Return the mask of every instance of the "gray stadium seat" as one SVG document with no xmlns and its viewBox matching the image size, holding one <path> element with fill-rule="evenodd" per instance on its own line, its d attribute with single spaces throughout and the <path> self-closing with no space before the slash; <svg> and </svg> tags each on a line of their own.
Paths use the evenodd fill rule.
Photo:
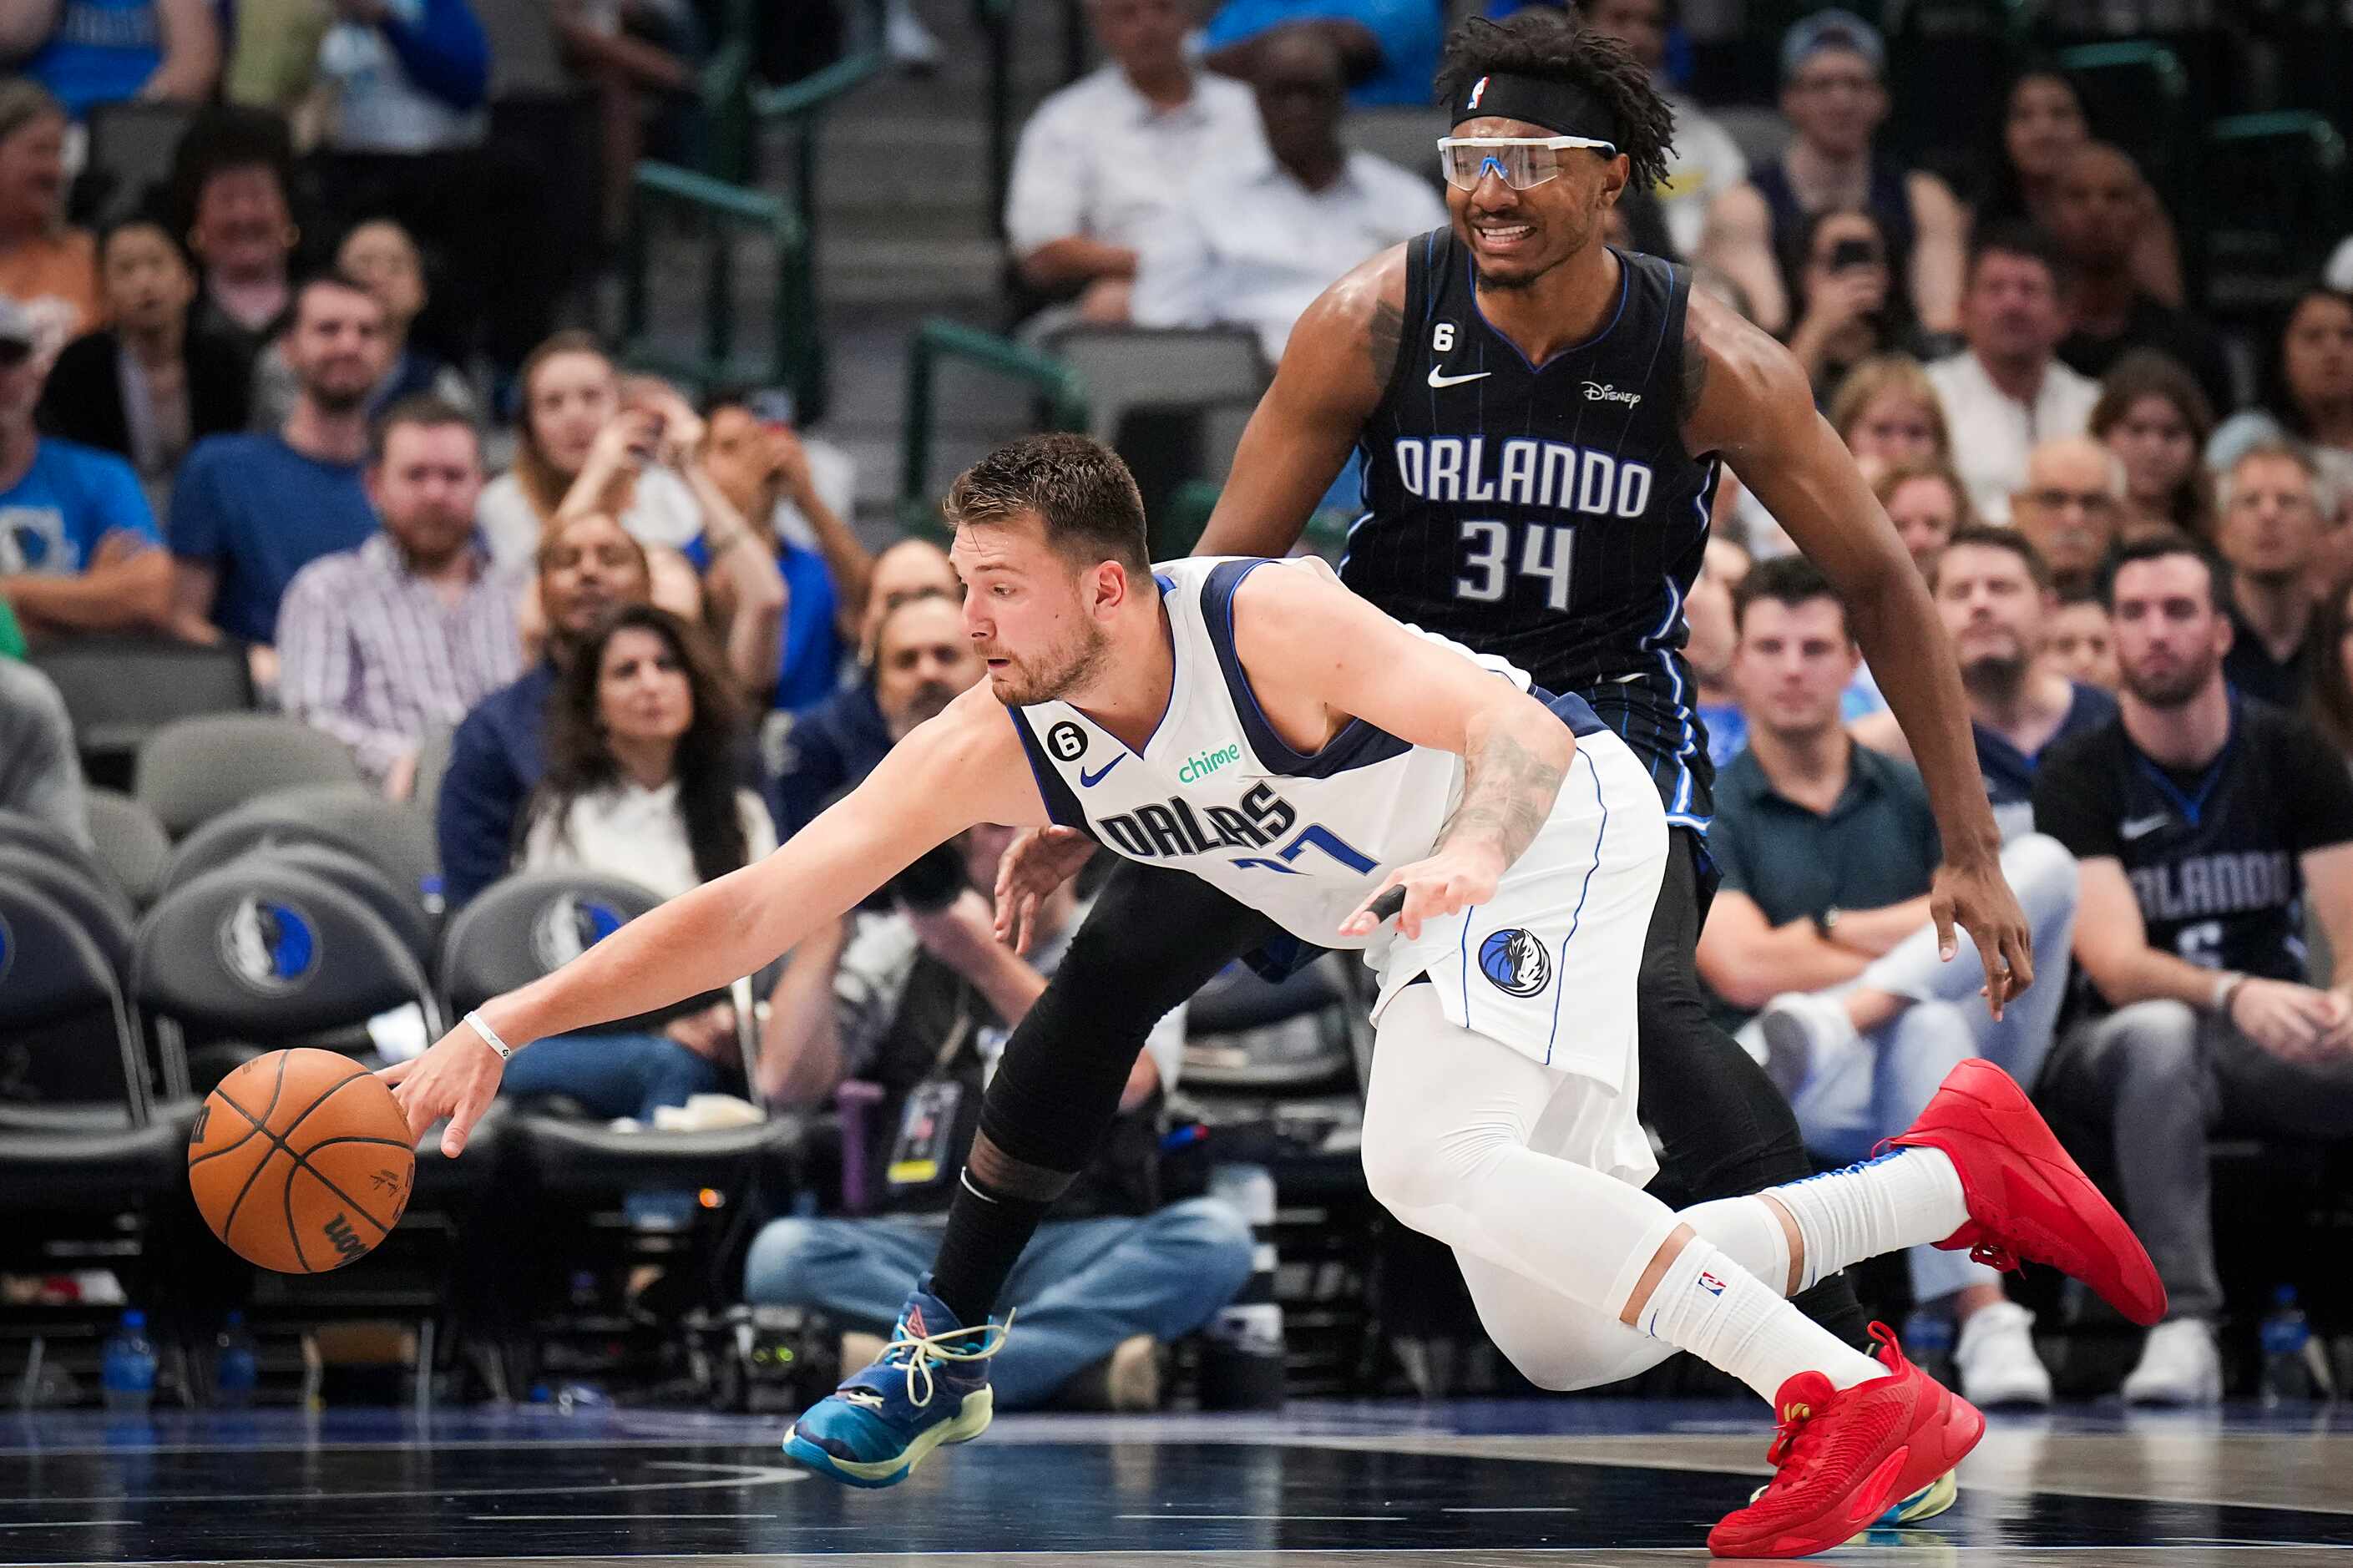
<svg viewBox="0 0 2353 1568">
<path fill-rule="evenodd" d="M 171 840 L 154 814 L 128 794 L 95 786 L 87 792 L 88 816 L 95 851 L 134 905 L 142 910 L 153 902 L 160 890 L 162 877 L 171 853 Z"/>
<path fill-rule="evenodd" d="M 204 647 L 164 638 L 87 635 L 45 643 L 31 660 L 58 686 L 74 726 L 78 748 L 94 778 L 108 784 L 128 781 L 132 757 L 150 734 L 164 725 L 193 715 L 251 710 L 255 700 L 245 646 L 231 640 Z"/>
<path fill-rule="evenodd" d="M 66 868 L 30 851 L 0 847 L 0 1039 L 8 1043 L 7 1108 L 0 1112 L 0 1129 L 75 1131 L 109 1124 L 126 1127 L 147 1120 L 146 1073 L 121 983 L 130 931 L 108 894 L 77 881 Z M 88 1048 L 105 1033 L 112 1036 L 111 1061 Z M 102 1015 L 111 1027 L 102 1033 L 69 1026 Z"/>
<path fill-rule="evenodd" d="M 293 719 L 279 715 L 223 713 L 191 718 L 164 725 L 140 744 L 132 791 L 175 838 L 265 793 L 290 785 L 359 782 L 360 775 L 345 747 L 332 738 Z"/>
<path fill-rule="evenodd" d="M 323 844 L 368 862 L 421 919 L 438 914 L 438 856 L 428 825 L 402 805 L 388 801 L 362 784 L 295 785 L 269 791 L 202 824 L 177 847 L 161 882 L 165 891 L 259 847 L 290 843 Z"/>
<path fill-rule="evenodd" d="M 61 837 L 50 824 L 16 812 L 0 810 L 0 845 L 29 850 L 69 867 L 82 880 L 111 890 L 128 914 L 134 901 L 105 862 L 92 850 Z"/>
<path fill-rule="evenodd" d="M 1442 184 L 1436 142 L 1451 130 L 1448 111 L 1433 107 L 1357 109 L 1342 117 L 1340 137 L 1348 148 L 1379 156 L 1437 185 Z"/>
</svg>

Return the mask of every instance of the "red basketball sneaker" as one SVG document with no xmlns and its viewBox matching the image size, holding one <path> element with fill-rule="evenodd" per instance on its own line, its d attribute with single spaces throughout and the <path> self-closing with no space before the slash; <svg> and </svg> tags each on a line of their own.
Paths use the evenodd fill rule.
<svg viewBox="0 0 2353 1568">
<path fill-rule="evenodd" d="M 1838 1392 L 1819 1371 L 1788 1378 L 1778 1393 L 1779 1428 L 1767 1456 L 1777 1468 L 1776 1477 L 1749 1505 L 1721 1519 L 1707 1538 L 1712 1553 L 1720 1557 L 1798 1557 L 1836 1547 L 1878 1521 L 1891 1502 L 1907 1496 L 1952 1468 L 1981 1437 L 1985 1424 L 1979 1412 L 1905 1360 L 1894 1336 L 1883 1324 L 1871 1326 L 1889 1374 Z"/>
<path fill-rule="evenodd" d="M 2065 1151 L 2019 1085 L 1993 1062 L 1972 1058 L 1956 1066 L 1911 1128 L 1880 1145 L 1936 1147 L 1952 1159 L 1964 1189 L 1970 1221 L 1936 1247 L 1945 1249 L 1969 1248 L 1971 1258 L 1999 1268 L 2017 1269 L 2022 1258 L 2047 1263 L 2086 1283 L 2133 1322 L 2151 1326 L 2164 1318 L 2168 1296 L 2147 1253 L 2126 1222 Z"/>
</svg>

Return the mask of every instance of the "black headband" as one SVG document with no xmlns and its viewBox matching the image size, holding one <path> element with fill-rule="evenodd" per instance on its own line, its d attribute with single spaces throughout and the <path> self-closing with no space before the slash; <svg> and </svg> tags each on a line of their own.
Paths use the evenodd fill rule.
<svg viewBox="0 0 2353 1568">
<path fill-rule="evenodd" d="M 1616 116 L 1598 99 L 1571 83 L 1517 74 L 1498 72 L 1475 78 L 1456 98 L 1451 122 L 1458 126 L 1468 120 L 1493 117 L 1535 124 L 1556 134 L 1577 136 L 1623 148 Z"/>
</svg>

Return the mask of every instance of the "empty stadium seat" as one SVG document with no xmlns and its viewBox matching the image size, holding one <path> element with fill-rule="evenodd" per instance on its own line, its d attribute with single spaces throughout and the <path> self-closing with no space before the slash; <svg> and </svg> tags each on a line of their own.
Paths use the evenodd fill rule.
<svg viewBox="0 0 2353 1568">
<path fill-rule="evenodd" d="M 255 698 L 245 645 L 232 641 L 196 646 L 172 639 L 90 634 L 46 642 L 31 660 L 58 686 L 73 724 L 78 748 L 92 781 L 108 785 L 128 784 L 137 750 L 156 729 L 193 715 L 250 710 Z"/>
<path fill-rule="evenodd" d="M 80 879 L 110 890 L 121 903 L 127 913 L 134 900 L 107 864 L 92 850 L 62 837 L 50 824 L 16 812 L 0 810 L 0 845 L 37 853 L 71 868 Z"/>
<path fill-rule="evenodd" d="M 140 1123 L 147 1121 L 147 1077 L 121 982 L 130 933 L 121 913 L 100 890 L 81 883 L 60 864 L 20 848 L 0 848 L 0 1080 L 5 1080 L 5 1099 L 0 1099 L 0 1128 L 69 1131 Z M 110 1026 L 99 1032 L 70 1026 L 101 1018 Z M 88 1047 L 111 1035 L 110 1049 L 101 1057 Z"/>
<path fill-rule="evenodd" d="M 438 912 L 438 855 L 428 826 L 405 807 L 356 783 L 296 785 L 269 791 L 204 823 L 177 846 L 161 882 L 166 891 L 259 847 L 296 843 L 322 845 L 365 861 L 406 904 L 415 919 L 427 921 Z M 421 955 L 430 959 L 429 940 Z"/>
<path fill-rule="evenodd" d="M 93 787 L 87 792 L 88 816 L 94 850 L 136 908 L 146 908 L 160 892 L 162 877 L 171 854 L 171 840 L 154 814 L 131 795 L 115 790 Z"/>
<path fill-rule="evenodd" d="M 269 791 L 296 784 L 359 783 L 360 775 L 346 748 L 325 733 L 284 715 L 218 713 L 180 720 L 158 728 L 139 744 L 132 791 L 175 838 Z"/>
</svg>

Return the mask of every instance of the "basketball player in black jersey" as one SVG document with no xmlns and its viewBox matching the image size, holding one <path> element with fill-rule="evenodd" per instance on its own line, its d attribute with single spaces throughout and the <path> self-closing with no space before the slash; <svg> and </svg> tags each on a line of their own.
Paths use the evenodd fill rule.
<svg viewBox="0 0 2353 1568">
<path fill-rule="evenodd" d="M 1950 954 L 1956 921 L 1976 941 L 1995 1010 L 2033 979 L 2026 923 L 1998 867 L 1999 837 L 1979 780 L 1957 668 L 1919 574 L 1843 446 L 1816 413 L 1806 376 L 1784 349 L 1690 287 L 1686 269 L 1602 244 L 1606 211 L 1628 186 L 1655 184 L 1670 142 L 1672 115 L 1630 53 L 1545 9 L 1470 22 L 1451 40 L 1438 88 L 1456 110 L 1446 159 L 1452 226 L 1378 256 L 1334 285 L 1301 318 L 1200 547 L 1205 553 L 1283 554 L 1354 447 L 1365 457 L 1367 512 L 1352 532 L 1343 581 L 1394 616 L 1523 664 L 1547 690 L 1578 692 L 1648 762 L 1678 831 L 1641 973 L 1641 1112 L 1664 1138 L 1668 1175 L 1694 1200 L 1741 1195 L 1810 1173 L 1793 1116 L 1759 1068 L 1707 1019 L 1692 957 L 1711 879 L 1703 845 L 1711 775 L 1683 658 L 1682 602 L 1701 563 L 1718 461 L 1728 461 L 1834 582 L 1926 779 L 1947 857 L 1933 886 L 1933 915 Z M 1011 1037 L 991 1087 L 929 1287 L 964 1325 L 985 1321 L 1020 1248 L 1110 1121 L 1128 1068 L 1151 1024 L 1237 956 L 1280 946 L 1271 922 L 1194 879 L 1124 862 L 1111 876 L 1048 989 Z M 1074 869 L 1092 846 L 1075 834 L 1036 841 L 1000 890 L 1000 930 L 1018 939 L 1030 895 Z M 1864 1337 L 1851 1288 L 1833 1279 L 1799 1303 L 1854 1343 Z"/>
</svg>

